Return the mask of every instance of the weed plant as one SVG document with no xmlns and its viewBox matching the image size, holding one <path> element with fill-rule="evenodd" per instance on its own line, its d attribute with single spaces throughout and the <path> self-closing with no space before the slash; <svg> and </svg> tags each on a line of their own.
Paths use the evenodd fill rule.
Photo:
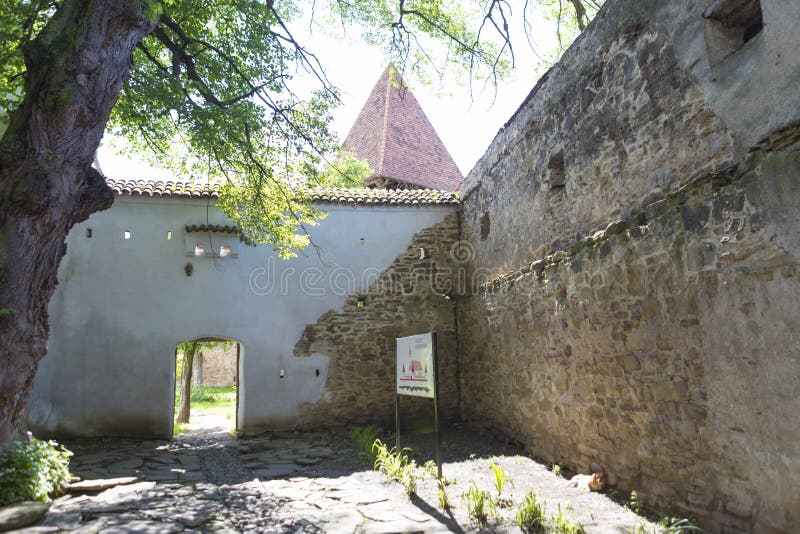
<svg viewBox="0 0 800 534">
<path fill-rule="evenodd" d="M 374 466 L 376 458 L 375 450 L 373 446 L 377 439 L 379 434 L 378 430 L 371 426 L 354 428 L 350 430 L 349 435 L 350 439 L 358 454 L 359 458 L 363 463 Z"/>
<path fill-rule="evenodd" d="M 471 485 L 462 495 L 468 516 L 482 525 L 486 524 L 489 518 L 497 515 L 495 503 L 491 495 L 488 491 L 480 489 L 473 481 Z"/>
<path fill-rule="evenodd" d="M 375 439 L 372 448 L 375 457 L 374 464 L 374 469 L 382 472 L 390 478 L 400 483 L 405 489 L 410 498 L 416 491 L 416 462 L 409 459 L 408 455 L 409 449 L 403 449 L 399 451 L 394 448 L 390 448 L 378 439 Z"/>
<path fill-rule="evenodd" d="M 530 490 L 518 507 L 516 517 L 517 524 L 524 532 L 537 534 L 546 532 L 545 510 L 543 505 L 539 503 L 535 494 Z"/>
<path fill-rule="evenodd" d="M 498 498 L 502 493 L 503 489 L 506 483 L 510 483 L 513 487 L 513 483 L 510 478 L 508 474 L 502 466 L 497 465 L 493 463 L 490 463 L 490 466 L 493 472 L 495 481 L 495 489 L 497 490 Z"/>
<path fill-rule="evenodd" d="M 559 504 L 558 510 L 558 514 L 552 518 L 550 528 L 553 533 L 562 534 L 585 534 L 585 530 L 583 526 L 580 522 L 572 520 L 565 515 L 562 510 Z"/>
</svg>

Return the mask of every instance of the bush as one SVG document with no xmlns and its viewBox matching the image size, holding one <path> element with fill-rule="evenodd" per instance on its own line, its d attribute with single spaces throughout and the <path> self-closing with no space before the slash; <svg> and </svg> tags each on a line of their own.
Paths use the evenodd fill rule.
<svg viewBox="0 0 800 534">
<path fill-rule="evenodd" d="M 69 465 L 69 457 L 73 454 L 53 441 L 44 441 L 36 439 L 29 432 L 27 441 L 18 440 L 0 450 L 0 507 L 16 502 L 29 500 L 38 501 L 47 501 L 50 497 L 63 493 L 63 487 L 70 480 Z"/>
</svg>

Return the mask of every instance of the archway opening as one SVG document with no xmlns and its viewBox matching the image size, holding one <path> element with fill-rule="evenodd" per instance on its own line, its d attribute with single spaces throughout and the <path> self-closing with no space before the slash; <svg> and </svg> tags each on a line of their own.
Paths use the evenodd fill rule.
<svg viewBox="0 0 800 534">
<path fill-rule="evenodd" d="M 173 436 L 204 437 L 214 437 L 235 436 L 238 428 L 238 414 L 240 386 L 239 368 L 243 352 L 243 346 L 237 341 L 229 338 L 213 336 L 207 336 L 187 340 L 177 344 L 175 351 L 175 362 Z"/>
</svg>

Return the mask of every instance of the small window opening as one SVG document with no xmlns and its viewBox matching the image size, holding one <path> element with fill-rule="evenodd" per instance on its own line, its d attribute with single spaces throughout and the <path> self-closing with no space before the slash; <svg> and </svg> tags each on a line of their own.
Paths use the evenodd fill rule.
<svg viewBox="0 0 800 534">
<path fill-rule="evenodd" d="M 285 376 L 285 371 L 282 367 L 279 372 L 279 376 L 282 380 Z"/>
<path fill-rule="evenodd" d="M 92 238 L 93 234 L 92 228 L 86 228 L 86 237 L 88 238 Z"/>
<path fill-rule="evenodd" d="M 717 0 L 704 12 L 703 17 L 707 20 L 706 35 L 706 42 L 710 63 L 714 65 L 734 54 L 760 34 L 763 28 L 763 17 L 760 0 Z"/>
<path fill-rule="evenodd" d="M 419 250 L 419 259 L 425 259 L 429 257 L 429 253 L 427 249 L 423 247 L 420 247 Z"/>
<path fill-rule="evenodd" d="M 315 370 L 315 375 L 318 376 L 320 376 L 320 370 L 318 369 Z"/>
<path fill-rule="evenodd" d="M 562 149 L 560 151 L 553 155 L 548 162 L 548 179 L 550 190 L 562 190 L 565 185 L 565 174 L 564 153 Z"/>
<path fill-rule="evenodd" d="M 484 240 L 488 237 L 490 230 L 490 218 L 488 212 L 484 212 L 479 221 L 480 227 L 480 239 Z"/>
<path fill-rule="evenodd" d="M 123 238 L 126 240 L 130 240 L 132 236 L 132 234 L 129 230 L 125 230 L 123 234 Z"/>
<path fill-rule="evenodd" d="M 231 248 L 230 245 L 224 245 L 220 246 L 220 256 L 222 257 L 229 256 L 231 252 Z"/>
<path fill-rule="evenodd" d="M 171 231 L 167 231 L 167 240 L 171 240 L 172 238 L 172 233 Z"/>
<path fill-rule="evenodd" d="M 359 308 L 363 308 L 365 305 L 365 299 L 363 298 L 358 298 L 357 301 L 357 307 Z"/>
<path fill-rule="evenodd" d="M 364 239 L 363 237 L 359 239 L 359 242 L 361 246 L 364 246 L 365 244 L 365 237 Z"/>
<path fill-rule="evenodd" d="M 203 256 L 205 253 L 205 248 L 203 244 L 199 243 L 198 242 L 195 246 L 195 256 Z"/>
</svg>

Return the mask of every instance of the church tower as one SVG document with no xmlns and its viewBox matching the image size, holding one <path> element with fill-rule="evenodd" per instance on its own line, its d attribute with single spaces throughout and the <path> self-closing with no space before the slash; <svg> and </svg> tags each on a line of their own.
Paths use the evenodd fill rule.
<svg viewBox="0 0 800 534">
<path fill-rule="evenodd" d="M 345 140 L 344 150 L 355 154 L 358 158 L 367 160 L 374 172 L 367 182 L 367 186 L 394 189 L 435 189 L 449 191 L 456 191 L 464 178 L 411 91 L 405 85 L 396 69 L 390 65 L 384 71 L 372 91 Z"/>
</svg>

